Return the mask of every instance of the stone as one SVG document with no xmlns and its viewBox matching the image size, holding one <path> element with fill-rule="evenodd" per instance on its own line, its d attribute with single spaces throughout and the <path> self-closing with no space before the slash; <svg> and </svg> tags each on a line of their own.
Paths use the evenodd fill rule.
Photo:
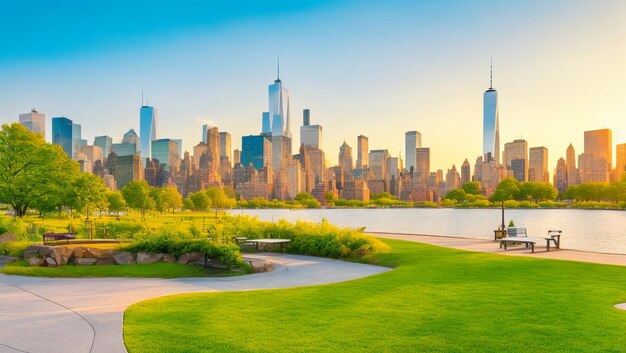
<svg viewBox="0 0 626 353">
<path fill-rule="evenodd" d="M 41 258 L 33 256 L 29 257 L 27 259 L 29 266 L 41 266 L 44 262 L 45 261 Z"/>
<path fill-rule="evenodd" d="M 115 261 L 113 257 L 107 257 L 105 258 L 97 259 L 96 265 L 114 265 L 115 263 Z"/>
<path fill-rule="evenodd" d="M 163 262 L 165 262 L 172 263 L 176 261 L 176 257 L 170 254 L 164 254 L 163 257 Z"/>
<path fill-rule="evenodd" d="M 183 254 L 179 255 L 177 261 L 179 264 L 187 264 L 189 261 L 189 254 L 187 253 Z"/>
<path fill-rule="evenodd" d="M 23 255 L 25 258 L 28 257 L 35 255 L 36 256 L 44 256 L 39 254 L 41 253 L 39 252 L 49 253 L 50 250 L 46 250 L 49 248 L 53 248 L 51 246 L 43 245 L 30 245 L 24 250 Z"/>
<path fill-rule="evenodd" d="M 155 253 L 157 254 L 151 253 L 139 252 L 137 255 L 137 260 L 136 260 L 138 264 L 149 264 L 159 262 L 163 259 L 163 254 L 161 253 Z"/>
<path fill-rule="evenodd" d="M 252 267 L 254 273 L 268 272 L 272 270 L 272 267 L 271 262 L 267 261 L 250 261 L 250 263 Z"/>
<path fill-rule="evenodd" d="M 134 255 L 128 252 L 120 252 L 118 253 L 113 255 L 114 263 L 120 265 L 122 265 L 135 264 L 136 262 Z"/>
<path fill-rule="evenodd" d="M 51 251 L 46 255 L 54 259 L 57 265 L 63 265 L 67 264 L 68 259 L 70 258 L 73 252 L 74 251 L 70 248 L 65 246 L 56 246 L 51 249 Z"/>
<path fill-rule="evenodd" d="M 93 258 L 81 257 L 83 258 L 73 258 L 72 260 L 75 265 L 82 266 L 94 265 L 98 260 L 99 259 Z"/>
<path fill-rule="evenodd" d="M 58 265 L 55 259 L 51 257 L 46 257 L 44 260 L 43 265 L 50 267 L 57 267 Z"/>
<path fill-rule="evenodd" d="M 190 263 L 197 262 L 204 262 L 204 253 L 198 252 L 193 252 L 189 254 L 189 258 L 188 262 Z"/>
</svg>

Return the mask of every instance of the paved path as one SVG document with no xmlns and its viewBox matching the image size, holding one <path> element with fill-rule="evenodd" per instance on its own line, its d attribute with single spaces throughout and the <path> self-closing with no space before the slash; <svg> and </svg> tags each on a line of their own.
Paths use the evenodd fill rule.
<svg viewBox="0 0 626 353">
<path fill-rule="evenodd" d="M 368 234 L 381 238 L 396 239 L 429 244 L 472 251 L 494 253 L 515 256 L 525 256 L 537 258 L 545 258 L 588 262 L 605 264 L 626 266 L 626 255 L 616 254 L 609 254 L 560 249 L 555 250 L 552 246 L 550 252 L 545 252 L 545 244 L 536 244 L 534 253 L 524 247 L 509 247 L 507 251 L 499 248 L 499 243 L 495 241 L 480 239 L 438 236 L 419 235 L 415 234 L 381 233 L 369 232 Z"/>
<path fill-rule="evenodd" d="M 91 278 L 69 279 L 29 277 L 0 275 L 0 353 L 30 352 L 65 353 L 108 353 L 125 352 L 122 335 L 123 315 L 125 308 L 134 303 L 169 294 L 218 291 L 282 288 L 340 282 L 377 274 L 389 270 L 381 267 L 313 257 L 277 254 L 245 255 L 259 259 L 269 259 L 275 268 L 272 272 L 223 278 L 147 279 L 117 278 Z"/>
</svg>

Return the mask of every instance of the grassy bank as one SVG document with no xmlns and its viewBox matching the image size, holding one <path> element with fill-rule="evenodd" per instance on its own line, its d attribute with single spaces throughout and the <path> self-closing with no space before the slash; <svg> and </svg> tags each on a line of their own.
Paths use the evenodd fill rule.
<svg viewBox="0 0 626 353">
<path fill-rule="evenodd" d="M 380 255 L 381 265 L 398 266 L 394 270 L 368 278 L 337 284 L 292 289 L 182 295 L 159 298 L 131 306 L 125 313 L 124 337 L 129 352 L 337 352 L 343 351 L 374 352 L 618 352 L 626 350 L 626 313 L 613 308 L 614 304 L 626 301 L 626 268 L 622 267 L 468 252 L 415 243 L 385 240 L 392 248 L 391 252 Z"/>
</svg>

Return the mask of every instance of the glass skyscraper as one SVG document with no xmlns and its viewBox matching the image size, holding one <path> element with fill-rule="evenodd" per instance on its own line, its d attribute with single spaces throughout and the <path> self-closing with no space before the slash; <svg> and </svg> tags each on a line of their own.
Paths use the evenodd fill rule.
<svg viewBox="0 0 626 353">
<path fill-rule="evenodd" d="M 421 134 L 417 131 L 409 131 L 405 133 L 405 150 L 406 170 L 411 171 L 412 166 L 414 170 L 416 166 L 416 152 L 417 148 L 421 148 Z"/>
<path fill-rule="evenodd" d="M 271 162 L 272 143 L 266 136 L 258 135 L 242 136 L 242 149 L 240 157 L 242 166 L 246 167 L 251 163 L 255 169 L 260 170 L 265 166 Z"/>
<path fill-rule="evenodd" d="M 102 135 L 104 136 L 96 136 L 94 140 L 94 146 L 98 146 L 102 149 L 102 153 L 105 158 L 112 152 L 112 138 L 106 135 Z"/>
<path fill-rule="evenodd" d="M 30 131 L 34 133 L 40 133 L 45 139 L 45 114 L 37 112 L 33 107 L 30 113 L 20 114 L 19 117 L 19 122 L 24 126 Z"/>
<path fill-rule="evenodd" d="M 70 158 L 72 157 L 72 141 L 73 127 L 72 120 L 65 117 L 52 117 L 52 143 L 61 147 Z"/>
<path fill-rule="evenodd" d="M 483 108 L 484 112 L 483 121 L 483 156 L 485 156 L 486 160 L 495 160 L 498 164 L 500 160 L 499 129 L 499 117 L 498 108 L 497 91 L 493 88 L 491 78 L 490 80 L 490 85 L 489 89 L 485 91 L 483 99 Z"/>
<path fill-rule="evenodd" d="M 269 117 L 271 120 L 271 135 L 291 137 L 290 122 L 290 107 L 289 92 L 283 85 L 281 80 L 278 78 L 268 87 L 269 103 Z"/>
<path fill-rule="evenodd" d="M 143 164 L 145 165 L 147 158 L 152 160 L 152 141 L 157 140 L 157 110 L 151 106 L 142 106 L 140 110 L 140 139 L 139 148 Z"/>
</svg>

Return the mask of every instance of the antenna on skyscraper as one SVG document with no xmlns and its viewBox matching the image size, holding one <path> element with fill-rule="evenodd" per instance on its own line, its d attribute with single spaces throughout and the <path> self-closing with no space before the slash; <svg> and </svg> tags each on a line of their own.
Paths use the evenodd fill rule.
<svg viewBox="0 0 626 353">
<path fill-rule="evenodd" d="M 492 59 L 492 55 L 490 55 L 490 89 L 493 89 L 492 81 L 493 77 L 493 70 Z"/>
<path fill-rule="evenodd" d="M 277 80 L 280 80 L 280 66 L 279 55 L 277 55 Z"/>
<path fill-rule="evenodd" d="M 144 96 L 143 87 L 141 90 L 141 106 L 144 106 Z"/>
</svg>

